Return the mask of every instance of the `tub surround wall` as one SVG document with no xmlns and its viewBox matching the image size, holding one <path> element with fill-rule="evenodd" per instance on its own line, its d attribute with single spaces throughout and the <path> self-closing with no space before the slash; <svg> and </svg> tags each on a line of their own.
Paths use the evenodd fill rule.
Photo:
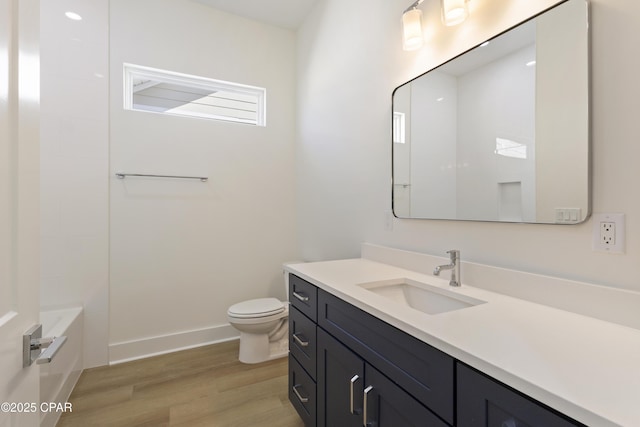
<svg viewBox="0 0 640 427">
<path fill-rule="evenodd" d="M 47 309 L 75 306 L 83 306 L 85 310 L 84 329 L 84 362 L 86 368 L 103 365 L 108 362 L 107 346 L 108 338 L 108 286 L 109 282 L 108 259 L 108 145 L 109 141 L 108 90 L 108 0 L 76 1 L 75 2 L 41 1 L 41 150 L 40 169 L 41 203 L 41 305 Z M 82 21 L 73 21 L 64 16 L 71 9 L 83 17 Z"/>
<path fill-rule="evenodd" d="M 55 337 L 66 336 L 67 340 L 50 363 L 40 365 L 40 402 L 54 402 L 64 404 L 68 399 L 83 369 L 83 311 L 82 307 L 43 311 L 40 319 L 43 325 L 43 337 Z M 41 413 L 41 427 L 54 427 L 62 413 L 53 411 Z"/>
<path fill-rule="evenodd" d="M 555 4 L 555 0 L 516 2 L 505 0 L 469 2 L 471 17 L 460 26 L 445 27 L 439 22 L 438 2 L 423 2 L 426 45 L 420 51 L 402 52 L 400 17 L 407 4 L 403 1 L 379 2 L 326 0 L 318 3 L 298 32 L 298 60 L 297 207 L 302 259 L 315 260 L 357 257 L 364 241 L 441 256 L 447 249 L 461 249 L 465 261 L 497 266 L 636 291 L 640 290 L 640 245 L 635 237 L 640 223 L 640 198 L 630 196 L 630 188 L 640 181 L 640 173 L 635 164 L 640 157 L 640 146 L 633 138 L 637 133 L 634 125 L 640 81 L 634 72 L 640 65 L 640 58 L 631 54 L 640 39 L 632 30 L 640 20 L 640 3 L 632 0 L 590 0 L 591 15 L 593 202 L 593 212 L 622 212 L 626 214 L 627 242 L 625 254 L 615 255 L 592 251 L 591 245 L 593 224 L 591 220 L 581 225 L 565 226 L 392 219 L 391 212 L 390 178 L 391 174 L 391 93 L 394 88 L 427 70 Z M 366 19 L 352 20 L 366 10 Z"/>
<path fill-rule="evenodd" d="M 226 313 L 229 306 L 242 300 L 269 296 L 285 298 L 280 263 L 295 258 L 294 151 L 295 109 L 295 33 L 235 16 L 192 1 L 152 0 L 111 0 L 111 127 L 111 212 L 110 361 L 115 362 L 237 337 L 238 333 L 228 324 Z M 123 110 L 122 67 L 124 62 L 267 88 L 267 126 L 263 127 Z M 113 175 L 117 172 L 209 176 L 208 182 L 184 180 L 129 178 L 120 180 Z"/>
</svg>

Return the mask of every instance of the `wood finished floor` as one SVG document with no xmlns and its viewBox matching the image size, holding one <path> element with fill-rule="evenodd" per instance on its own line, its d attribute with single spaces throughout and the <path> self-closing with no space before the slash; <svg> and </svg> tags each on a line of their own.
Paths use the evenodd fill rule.
<svg viewBox="0 0 640 427">
<path fill-rule="evenodd" d="M 238 341 L 232 341 L 121 364 L 88 369 L 83 372 L 69 400 L 73 406 L 73 412 L 63 414 L 57 427 L 82 426 L 105 426 L 114 427 L 146 426 L 160 427 L 164 426 L 265 427 L 304 427 L 302 422 L 288 400 L 287 357 L 253 366 L 238 362 Z"/>
</svg>

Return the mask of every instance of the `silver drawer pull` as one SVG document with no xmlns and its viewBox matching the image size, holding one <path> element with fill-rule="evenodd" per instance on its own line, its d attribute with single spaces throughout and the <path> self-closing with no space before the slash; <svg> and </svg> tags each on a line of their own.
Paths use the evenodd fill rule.
<svg viewBox="0 0 640 427">
<path fill-rule="evenodd" d="M 310 400 L 308 399 L 310 398 L 302 396 L 298 390 L 299 387 L 303 387 L 302 386 L 301 384 L 296 384 L 298 385 L 293 386 L 293 391 L 296 395 L 298 399 L 299 399 L 301 403 L 306 403 Z"/>
<path fill-rule="evenodd" d="M 356 382 L 361 378 L 357 375 L 355 375 L 351 378 L 350 383 L 350 413 L 354 415 L 358 414 L 355 410 L 354 405 L 354 389 Z"/>
<path fill-rule="evenodd" d="M 367 418 L 368 412 L 368 398 L 369 394 L 373 389 L 374 387 L 370 385 L 364 390 L 363 407 L 363 427 L 368 427 L 369 423 Z"/>
<path fill-rule="evenodd" d="M 297 343 L 302 347 L 306 347 L 310 344 L 309 343 L 308 341 L 302 341 L 304 340 L 299 337 L 299 334 L 292 334 L 293 337 L 296 342 Z M 301 338 L 305 338 L 303 334 Z"/>
<path fill-rule="evenodd" d="M 309 297 L 304 294 L 293 291 L 293 296 L 297 298 L 299 300 L 303 302 L 305 302 L 309 301 Z"/>
</svg>

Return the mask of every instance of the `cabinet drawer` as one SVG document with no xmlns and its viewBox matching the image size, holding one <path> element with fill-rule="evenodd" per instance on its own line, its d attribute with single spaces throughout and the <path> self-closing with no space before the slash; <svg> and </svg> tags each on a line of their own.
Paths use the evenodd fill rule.
<svg viewBox="0 0 640 427">
<path fill-rule="evenodd" d="M 308 317 L 315 322 L 317 319 L 317 287 L 306 281 L 290 273 L 289 278 L 289 299 L 290 303 Z"/>
<path fill-rule="evenodd" d="M 498 382 L 458 362 L 457 371 L 457 382 L 458 398 L 457 403 L 458 427 L 499 427 L 503 426 L 516 427 L 569 427 L 584 426 L 576 421 L 571 420 L 562 415 Z"/>
<path fill-rule="evenodd" d="M 296 410 L 304 422 L 306 427 L 316 427 L 316 385 L 312 378 L 307 373 L 296 360 L 293 356 L 289 355 L 289 399 Z"/>
<path fill-rule="evenodd" d="M 450 424 L 454 422 L 454 359 L 442 352 L 365 312 L 322 290 L 318 290 L 318 324 L 323 328 L 388 377 L 393 379 L 396 383 L 428 408 Z"/>
<path fill-rule="evenodd" d="M 299 363 L 309 374 L 314 380 L 316 377 L 316 352 L 317 344 L 316 331 L 316 324 L 297 310 L 295 307 L 291 307 L 289 313 L 289 347 L 290 351 Z"/>
</svg>

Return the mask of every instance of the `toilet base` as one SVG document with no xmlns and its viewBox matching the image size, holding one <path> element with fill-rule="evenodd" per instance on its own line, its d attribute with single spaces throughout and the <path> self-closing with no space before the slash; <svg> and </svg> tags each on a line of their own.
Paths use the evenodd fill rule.
<svg viewBox="0 0 640 427">
<path fill-rule="evenodd" d="M 288 339 L 286 335 L 281 339 L 273 342 L 269 342 L 269 338 L 267 334 L 252 334 L 241 331 L 240 336 L 239 361 L 243 363 L 250 364 L 259 363 L 283 357 L 287 355 L 288 351 Z"/>
</svg>

